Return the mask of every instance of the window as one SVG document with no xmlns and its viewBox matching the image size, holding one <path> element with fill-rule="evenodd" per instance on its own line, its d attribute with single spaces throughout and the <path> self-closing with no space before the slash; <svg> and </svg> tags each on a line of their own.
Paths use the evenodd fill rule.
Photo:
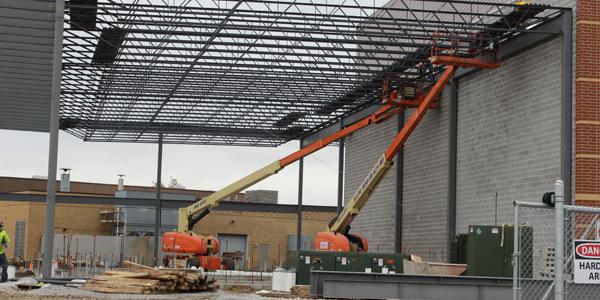
<svg viewBox="0 0 600 300">
<path fill-rule="evenodd" d="M 17 256 L 24 257 L 25 239 L 25 229 L 26 221 L 16 221 L 15 228 L 15 234 L 13 242 L 14 252 L 14 256 Z"/>
</svg>

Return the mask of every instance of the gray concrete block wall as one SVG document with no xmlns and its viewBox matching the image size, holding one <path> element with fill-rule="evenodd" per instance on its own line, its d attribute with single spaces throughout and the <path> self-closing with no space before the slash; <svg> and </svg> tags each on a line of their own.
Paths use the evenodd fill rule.
<svg viewBox="0 0 600 300">
<path fill-rule="evenodd" d="M 495 193 L 498 192 L 498 224 L 512 222 L 512 200 L 539 201 L 543 193 L 552 189 L 553 182 L 560 174 L 560 40 L 554 40 L 503 62 L 501 69 L 482 72 L 460 81 L 458 118 L 457 197 L 457 232 L 466 232 L 468 224 L 494 224 L 494 205 Z"/>
<path fill-rule="evenodd" d="M 461 81 L 459 91 L 457 190 L 457 232 L 464 232 L 469 224 L 494 222 L 494 194 L 498 191 L 499 212 L 498 223 L 511 223 L 512 217 L 511 200 L 537 200 L 543 192 L 549 190 L 560 172 L 560 67 L 560 40 L 557 39 L 504 62 L 500 70 L 484 71 Z M 429 112 L 408 141 L 405 150 L 404 167 L 403 248 L 427 259 L 447 261 L 446 244 L 447 240 L 448 124 L 447 93 L 444 93 L 439 110 Z M 353 223 L 353 232 L 365 234 L 372 244 L 372 249 L 378 248 L 383 251 L 394 250 L 395 171 L 391 171 L 386 179 Z M 347 140 L 346 158 L 345 199 L 350 197 L 398 129 L 389 125 L 388 132 L 382 127 L 363 130 Z M 540 0 L 535 3 L 558 6 L 575 7 L 575 0 Z"/>
<path fill-rule="evenodd" d="M 402 245 L 403 250 L 422 257 L 427 260 L 440 261 L 447 259 L 448 255 L 446 248 L 447 237 L 448 152 L 449 92 L 449 85 L 442 95 L 438 108 L 434 110 L 429 110 L 408 140 L 404 150 L 404 177 L 402 230 L 403 228 Z M 413 110 L 409 110 L 406 114 L 407 118 Z"/>
<path fill-rule="evenodd" d="M 428 111 L 424 118 L 408 140 L 404 149 L 405 157 L 403 170 L 405 186 L 403 193 L 403 249 L 430 260 L 443 260 L 447 258 L 446 244 L 447 240 L 447 175 L 448 161 L 447 157 L 448 145 L 448 93 L 444 92 L 438 109 Z M 393 252 L 395 239 L 396 163 L 352 224 L 352 232 L 365 236 L 369 241 L 371 250 L 375 252 Z M 398 131 L 397 118 L 372 126 L 354 134 L 346 140 L 346 155 L 345 200 L 349 199 L 368 173 L 375 162 L 389 145 Z M 406 114 L 407 118 L 413 110 L 409 110 Z"/>
<path fill-rule="evenodd" d="M 396 165 L 394 165 L 377 188 L 373 195 L 353 222 L 350 232 L 364 236 L 368 239 L 370 251 L 375 252 L 394 252 L 395 226 Z M 346 138 L 345 159 L 345 173 L 344 196 L 346 202 L 350 199 L 376 162 L 387 148 L 398 130 L 398 118 L 396 117 L 379 124 L 375 124 L 361 130 Z"/>
</svg>

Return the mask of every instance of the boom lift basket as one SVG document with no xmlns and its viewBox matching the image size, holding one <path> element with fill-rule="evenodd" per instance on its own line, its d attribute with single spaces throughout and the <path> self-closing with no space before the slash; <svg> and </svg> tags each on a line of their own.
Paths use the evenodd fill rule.
<svg viewBox="0 0 600 300">
<path fill-rule="evenodd" d="M 482 33 L 469 33 L 466 38 L 464 33 L 452 32 L 435 32 L 432 37 L 432 42 L 430 59 L 432 64 L 441 65 L 451 65 L 468 68 L 494 69 L 500 67 L 500 48 L 499 43 L 493 42 Z"/>
</svg>

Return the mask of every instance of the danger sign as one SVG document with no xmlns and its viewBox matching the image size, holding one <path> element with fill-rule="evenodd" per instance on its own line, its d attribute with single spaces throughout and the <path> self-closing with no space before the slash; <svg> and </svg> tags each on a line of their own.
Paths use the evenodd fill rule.
<svg viewBox="0 0 600 300">
<path fill-rule="evenodd" d="M 574 283 L 595 284 L 600 284 L 600 241 L 588 240 L 575 240 L 573 245 L 575 250 L 574 261 Z"/>
</svg>

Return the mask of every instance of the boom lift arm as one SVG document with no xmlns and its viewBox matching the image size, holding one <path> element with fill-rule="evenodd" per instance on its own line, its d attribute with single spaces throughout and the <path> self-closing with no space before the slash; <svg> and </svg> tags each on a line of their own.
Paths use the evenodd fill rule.
<svg viewBox="0 0 600 300">
<path fill-rule="evenodd" d="M 320 140 L 316 141 L 305 147 L 250 174 L 232 183 L 218 191 L 189 206 L 179 209 L 178 232 L 191 232 L 195 224 L 208 214 L 210 210 L 218 206 L 222 200 L 245 189 L 278 172 L 282 169 L 298 160 L 315 152 L 336 141 L 373 123 L 379 123 L 386 120 L 402 111 L 408 106 L 414 106 L 414 103 L 405 103 L 401 102 L 398 104 L 388 104 L 383 106 L 378 110 L 369 116 L 343 129 Z"/>
<path fill-rule="evenodd" d="M 430 59 L 433 64 L 440 64 L 447 65 L 445 70 L 423 99 L 396 136 L 393 141 L 376 163 L 350 200 L 346 204 L 344 208 L 329 224 L 326 232 L 319 232 L 315 239 L 315 249 L 330 251 L 368 251 L 367 240 L 359 236 L 350 234 L 350 224 L 366 203 L 391 167 L 394 158 L 415 128 L 422 119 L 433 101 L 439 96 L 446 85 L 452 78 L 459 67 L 472 67 L 486 69 L 498 68 L 499 63 L 486 61 L 480 58 L 468 58 L 444 55 L 434 55 Z"/>
<path fill-rule="evenodd" d="M 419 122 L 423 117 L 433 101 L 440 95 L 443 89 L 453 76 L 456 70 L 455 66 L 450 65 L 444 72 L 409 118 L 386 151 L 377 161 L 369 173 L 345 207 L 329 224 L 327 228 L 328 232 L 318 233 L 315 243 L 315 249 L 320 250 L 341 251 L 362 250 L 366 251 L 368 247 L 365 239 L 355 236 L 349 234 L 350 224 L 355 217 L 366 203 L 374 191 L 391 167 L 393 163 L 393 159 L 404 144 Z M 341 236 L 336 236 L 336 234 L 341 234 Z"/>
</svg>

